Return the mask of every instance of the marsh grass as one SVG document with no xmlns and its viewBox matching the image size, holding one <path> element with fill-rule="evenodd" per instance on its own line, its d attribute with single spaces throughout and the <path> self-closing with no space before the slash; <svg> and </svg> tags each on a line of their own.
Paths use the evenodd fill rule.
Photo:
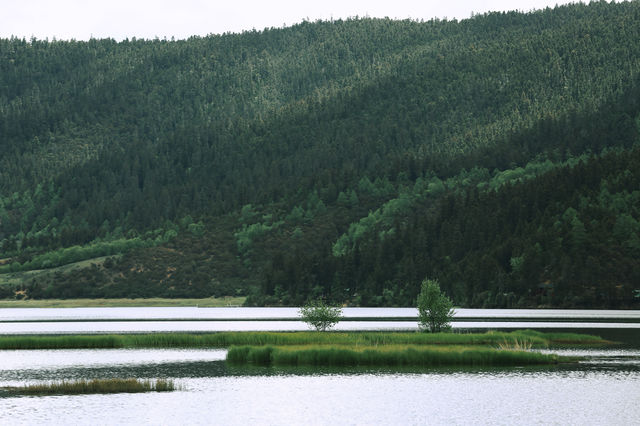
<svg viewBox="0 0 640 426">
<path fill-rule="evenodd" d="M 499 349 L 503 350 L 522 351 L 526 351 L 531 349 L 532 345 L 531 341 L 521 341 L 517 339 L 512 340 L 514 341 L 507 342 L 506 340 L 498 344 Z"/>
<path fill-rule="evenodd" d="M 603 339 L 599 336 L 577 333 L 541 332 L 533 330 L 522 330 L 518 333 L 523 336 L 538 337 L 548 340 L 552 345 L 571 345 L 575 344 L 584 345 L 596 345 L 611 344 L 616 343 Z"/>
<path fill-rule="evenodd" d="M 33 395 L 31 396 L 58 395 L 95 394 L 128 393 L 153 392 L 166 392 L 173 391 L 178 389 L 172 380 L 160 379 L 155 381 L 131 379 L 97 379 L 95 380 L 65 381 L 32 385 L 28 385 L 20 387 L 9 387 L 4 389 L 9 395 Z"/>
<path fill-rule="evenodd" d="M 391 345 L 378 347 L 361 347 L 326 345 L 280 347 L 276 346 L 233 346 L 228 351 L 227 362 L 234 365 L 247 364 L 266 366 L 406 366 L 434 367 L 445 366 L 519 366 L 549 364 L 555 364 L 564 359 L 554 354 L 544 354 L 536 352 L 501 350 L 487 347 Z"/>
<path fill-rule="evenodd" d="M 6 335 L 0 337 L 0 349 L 7 350 L 32 349 L 69 349 L 122 348 L 124 343 L 121 338 L 123 336 L 111 335 L 63 335 L 23 336 L 16 336 Z"/>
<path fill-rule="evenodd" d="M 536 348 L 545 348 L 553 345 L 557 342 L 564 344 L 604 344 L 609 343 L 596 336 L 554 333 L 548 334 L 527 330 L 510 332 L 464 333 L 377 332 L 243 332 L 197 333 L 169 333 L 101 335 L 15 336 L 8 335 L 0 336 L 0 349 L 69 349 L 92 348 L 222 348 L 247 345 L 251 346 L 326 345 L 379 346 L 398 344 L 405 345 L 480 345 L 497 347 L 501 344 L 516 344 Z"/>
</svg>

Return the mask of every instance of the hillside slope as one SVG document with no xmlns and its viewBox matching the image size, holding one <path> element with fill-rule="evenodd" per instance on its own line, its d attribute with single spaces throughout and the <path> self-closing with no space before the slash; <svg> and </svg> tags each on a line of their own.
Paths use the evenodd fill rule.
<svg viewBox="0 0 640 426">
<path fill-rule="evenodd" d="M 11 297 L 17 289 L 31 297 L 181 297 L 249 295 L 248 304 L 299 304 L 308 297 L 323 295 L 340 302 L 367 305 L 412 305 L 423 277 L 437 278 L 456 303 L 466 306 L 636 306 L 640 208 L 638 194 L 637 146 L 640 141 L 640 3 L 598 3 L 565 6 L 528 13 L 492 13 L 467 20 L 422 22 L 367 19 L 299 24 L 293 27 L 181 40 L 74 41 L 0 40 L 0 268 L 0 294 Z M 92 267 L 57 273 L 51 268 L 99 257 Z"/>
</svg>

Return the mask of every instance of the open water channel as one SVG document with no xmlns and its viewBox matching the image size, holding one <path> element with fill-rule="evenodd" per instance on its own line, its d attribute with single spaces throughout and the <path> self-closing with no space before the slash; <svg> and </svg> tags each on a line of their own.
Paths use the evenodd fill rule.
<svg viewBox="0 0 640 426">
<path fill-rule="evenodd" d="M 242 368 L 225 365 L 226 350 L 148 350 L 144 349 L 0 351 L 0 387 L 61 380 L 125 377 L 148 378 L 172 378 L 181 390 L 169 393 L 28 397 L 0 397 L 0 424 L 251 424 L 466 424 L 573 424 L 640 425 L 640 311 L 624 311 L 558 311 L 484 311 L 460 310 L 454 326 L 463 330 L 462 324 L 472 322 L 475 328 L 512 328 L 514 323 L 535 323 L 530 327 L 549 330 L 564 329 L 601 335 L 624 342 L 616 347 L 584 350 L 558 350 L 554 352 L 585 356 L 587 360 L 573 364 L 532 368 L 414 369 L 348 368 L 316 369 L 260 367 Z M 0 310 L 0 334 L 126 331 L 131 332 L 149 331 L 151 322 L 165 327 L 151 331 L 175 330 L 173 325 L 183 325 L 177 330 L 206 331 L 211 329 L 191 329 L 191 324 L 209 324 L 216 331 L 224 324 L 233 329 L 306 329 L 296 320 L 297 310 L 219 310 L 197 309 L 204 312 L 199 318 L 181 308 L 93 308 L 89 310 Z M 390 329 L 412 329 L 415 310 L 391 310 L 350 310 L 338 329 L 375 328 L 371 323 L 388 324 L 402 323 L 404 327 L 392 325 Z M 112 329 L 90 328 L 100 324 L 115 325 Z M 82 330 L 68 332 L 69 324 Z"/>
</svg>

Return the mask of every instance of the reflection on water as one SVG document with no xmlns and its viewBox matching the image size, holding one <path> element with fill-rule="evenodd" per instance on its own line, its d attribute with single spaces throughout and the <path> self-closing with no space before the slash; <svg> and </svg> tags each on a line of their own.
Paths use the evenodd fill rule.
<svg viewBox="0 0 640 426">
<path fill-rule="evenodd" d="M 130 377 L 147 378 L 172 377 L 184 390 L 167 394 L 133 394 L 0 398 L 0 424 L 245 424 L 249 422 L 260 424 L 536 424 L 637 424 L 640 381 L 640 350 L 619 349 L 561 350 L 562 354 L 588 356 L 590 361 L 546 367 L 522 368 L 451 368 L 447 369 L 331 368 L 228 367 L 222 359 L 226 351 L 214 350 L 130 350 L 0 351 L 0 386 L 42 381 L 87 378 Z"/>
</svg>

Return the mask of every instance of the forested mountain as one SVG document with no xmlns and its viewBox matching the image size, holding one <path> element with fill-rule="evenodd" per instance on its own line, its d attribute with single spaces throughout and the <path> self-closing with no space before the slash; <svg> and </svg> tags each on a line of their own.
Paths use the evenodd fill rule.
<svg viewBox="0 0 640 426">
<path fill-rule="evenodd" d="M 413 305 L 423 278 L 437 278 L 457 305 L 479 307 L 638 307 L 640 269 L 640 2 L 608 3 L 603 1 L 524 13 L 490 13 L 462 21 L 361 19 L 303 23 L 287 28 L 174 40 L 91 40 L 86 42 L 0 39 L 0 296 L 34 298 L 247 295 L 248 304 L 299 304 L 309 297 L 324 296 L 336 302 L 360 305 Z"/>
</svg>

